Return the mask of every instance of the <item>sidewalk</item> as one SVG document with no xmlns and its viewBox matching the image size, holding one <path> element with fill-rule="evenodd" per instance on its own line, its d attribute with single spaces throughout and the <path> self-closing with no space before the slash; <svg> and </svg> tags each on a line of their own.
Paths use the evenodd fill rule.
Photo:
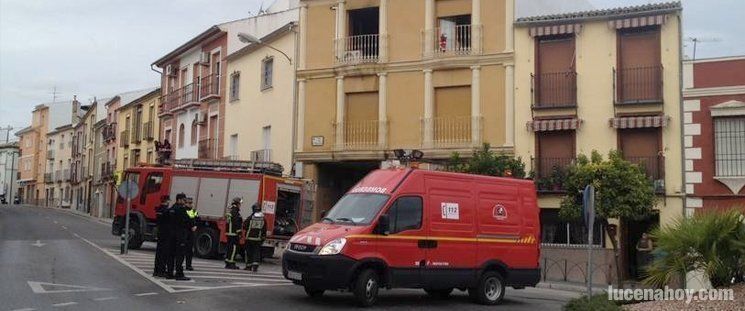
<svg viewBox="0 0 745 311">
<path fill-rule="evenodd" d="M 587 286 L 582 284 L 577 283 L 555 282 L 541 282 L 536 285 L 536 288 L 540 288 L 551 289 L 574 292 L 583 293 L 583 294 L 587 292 Z M 593 294 L 599 294 L 607 292 L 607 287 L 599 287 L 596 283 L 592 288 Z"/>
</svg>

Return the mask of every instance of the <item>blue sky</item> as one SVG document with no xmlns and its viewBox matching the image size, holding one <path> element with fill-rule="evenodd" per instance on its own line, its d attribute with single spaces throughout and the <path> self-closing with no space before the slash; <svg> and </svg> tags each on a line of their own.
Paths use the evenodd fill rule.
<svg viewBox="0 0 745 311">
<path fill-rule="evenodd" d="M 210 26 L 223 21 L 244 18 L 257 11 L 262 2 L 269 4 L 273 0 L 180 0 L 176 1 L 150 0 L 0 0 L 0 128 L 9 125 L 19 129 L 30 124 L 32 106 L 53 100 L 52 91 L 56 86 L 59 99 L 70 99 L 75 94 L 85 104 L 95 96 L 99 98 L 122 92 L 156 86 L 160 77 L 148 67 L 153 61 Z M 745 54 L 745 22 L 745 0 L 683 0 L 684 12 L 684 37 L 701 37 L 719 41 L 699 44 L 697 58 Z M 645 0 L 560 0 L 565 1 L 589 2 L 598 8 L 625 6 L 653 2 Z M 521 1 L 558 1 L 554 0 L 516 0 Z M 690 46 L 684 50 L 690 54 Z"/>
</svg>

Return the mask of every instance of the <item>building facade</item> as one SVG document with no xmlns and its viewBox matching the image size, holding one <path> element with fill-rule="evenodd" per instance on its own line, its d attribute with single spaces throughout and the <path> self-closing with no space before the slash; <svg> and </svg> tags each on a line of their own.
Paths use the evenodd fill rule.
<svg viewBox="0 0 745 311">
<path fill-rule="evenodd" d="M 54 130 L 47 133 L 46 173 L 44 175 L 44 180 L 46 185 L 45 196 L 45 205 L 53 207 L 69 208 L 71 204 L 71 184 L 72 150 L 72 144 L 74 133 L 74 129 L 71 124 L 67 124 L 54 129 Z"/>
<path fill-rule="evenodd" d="M 98 209 L 110 217 L 113 215 L 113 210 L 116 199 L 116 186 L 118 182 L 117 159 L 117 153 L 119 150 L 118 138 L 120 137 L 118 130 L 120 126 L 117 122 L 118 118 L 117 110 L 120 105 L 121 100 L 121 96 L 117 95 L 108 100 L 104 105 L 105 116 L 101 120 L 97 122 L 97 126 L 100 126 L 101 135 L 102 139 L 99 154 L 100 173 L 99 184 L 96 190 L 97 202 L 103 202 Z"/>
<path fill-rule="evenodd" d="M 697 211 L 732 207 L 745 208 L 745 142 L 745 56 L 716 58 L 685 61 L 683 65 L 684 129 L 686 200 L 687 213 L 692 214 Z"/>
<path fill-rule="evenodd" d="M 19 142 L 6 142 L 1 144 L 0 145 L 0 202 L 3 200 L 8 203 L 12 203 L 14 199 L 18 194 L 18 189 L 19 187 L 17 181 L 18 177 L 19 157 Z"/>
<path fill-rule="evenodd" d="M 19 193 L 23 203 L 28 204 L 41 204 L 45 197 L 45 192 L 46 188 L 44 180 L 44 175 L 46 171 L 46 156 L 47 150 L 46 137 L 49 121 L 49 107 L 43 104 L 35 106 L 32 112 L 32 125 L 15 133 L 19 138 L 21 156 L 19 166 L 20 177 L 18 181 L 20 189 Z"/>
<path fill-rule="evenodd" d="M 119 129 L 119 150 L 116 154 L 117 171 L 122 171 L 139 163 L 155 163 L 157 155 L 154 144 L 159 128 L 159 123 L 157 119 L 160 102 L 160 88 L 152 88 L 142 91 L 140 91 L 124 99 L 129 102 L 120 101 L 120 107 L 116 109 L 118 119 L 116 123 L 121 125 Z"/>
<path fill-rule="evenodd" d="M 487 142 L 496 150 L 511 153 L 513 146 L 513 99 L 513 1 L 455 0 L 400 1 L 382 0 L 353 0 L 341 1 L 301 0 L 298 76 L 298 108 L 296 160 L 302 162 L 303 177 L 317 181 L 317 212 L 328 209 L 350 187 L 371 170 L 380 167 L 382 161 L 393 157 L 390 149 L 420 149 L 428 161 L 444 160 L 456 151 L 465 156 L 471 155 L 473 148 Z"/>
<path fill-rule="evenodd" d="M 617 149 L 626 160 L 640 165 L 654 185 L 658 197 L 654 215 L 647 220 L 627 223 L 610 222 L 619 226 L 617 234 L 620 244 L 623 279 L 634 279 L 639 277 L 635 246 L 642 233 L 683 216 L 682 133 L 680 113 L 681 7 L 677 2 L 604 10 L 521 18 L 515 23 L 515 154 L 529 161 L 528 167 L 533 174 L 539 194 L 543 245 L 541 254 L 547 279 L 580 282 L 585 282 L 586 235 L 583 223 L 564 222 L 558 215 L 566 170 L 579 154 L 589 155 L 595 150 L 607 157 L 608 152 Z M 596 224 L 594 240 L 598 248 L 592 282 L 609 285 L 616 275 L 611 244 L 602 233 L 601 224 Z"/>
<path fill-rule="evenodd" d="M 295 58 L 297 24 L 293 22 L 283 26 L 261 38 L 263 45 L 251 44 L 227 57 L 228 88 L 225 123 L 225 135 L 223 139 L 226 145 L 226 155 L 229 159 L 274 162 L 281 164 L 287 173 L 292 169 L 293 161 L 295 106 L 295 68 L 291 58 Z M 288 53 L 293 56 L 286 56 L 281 53 Z"/>
</svg>

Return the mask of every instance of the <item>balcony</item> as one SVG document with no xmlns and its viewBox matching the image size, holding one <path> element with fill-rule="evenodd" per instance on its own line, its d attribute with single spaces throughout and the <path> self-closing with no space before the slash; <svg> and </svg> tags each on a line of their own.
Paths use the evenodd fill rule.
<svg viewBox="0 0 745 311">
<path fill-rule="evenodd" d="M 208 139 L 203 139 L 199 141 L 198 146 L 198 155 L 199 159 L 217 159 L 217 151 L 216 140 L 211 138 L 206 138 Z"/>
<path fill-rule="evenodd" d="M 656 193 L 665 193 L 664 166 L 664 156 L 628 156 L 624 157 L 626 161 L 639 165 L 641 169 L 645 172 L 646 176 L 652 181 L 654 185 L 654 189 Z"/>
<path fill-rule="evenodd" d="M 124 148 L 129 146 L 130 135 L 130 131 L 129 130 L 125 130 L 121 132 L 120 139 L 120 147 Z"/>
<path fill-rule="evenodd" d="M 478 25 L 468 25 L 458 25 L 450 27 L 446 27 L 424 30 L 423 33 L 423 41 L 425 57 L 436 57 L 481 54 L 481 43 L 483 38 L 482 31 L 482 26 Z"/>
<path fill-rule="evenodd" d="M 335 124 L 337 137 L 336 146 L 336 150 L 366 150 L 383 148 L 380 144 L 379 133 L 381 126 L 385 126 L 385 124 L 377 120 L 364 120 L 360 121 L 350 121 Z"/>
<path fill-rule="evenodd" d="M 376 63 L 379 61 L 380 47 L 380 34 L 366 34 L 346 37 L 337 39 L 335 41 L 336 63 L 345 65 L 365 63 Z"/>
<path fill-rule="evenodd" d="M 270 149 L 259 149 L 261 150 L 257 150 L 251 151 L 250 156 L 250 161 L 261 162 L 271 162 L 272 160 L 272 150 Z"/>
<path fill-rule="evenodd" d="M 468 147 L 480 144 L 481 130 L 481 117 L 459 116 L 457 117 L 445 117 L 425 118 L 422 123 L 423 135 L 422 134 L 424 147 Z"/>
<path fill-rule="evenodd" d="M 185 109 L 194 105 L 199 105 L 199 83 L 191 83 L 187 85 L 178 90 L 180 95 L 179 98 L 179 102 L 177 106 L 172 109 L 172 112 L 176 110 Z"/>
<path fill-rule="evenodd" d="M 547 193 L 563 193 L 565 190 L 563 185 L 567 177 L 567 168 L 574 162 L 575 158 L 573 157 L 540 157 L 538 158 L 533 158 L 534 180 L 538 192 Z"/>
<path fill-rule="evenodd" d="M 57 182 L 62 182 L 64 179 L 63 170 L 56 170 L 54 174 L 54 181 Z"/>
<path fill-rule="evenodd" d="M 531 75 L 532 101 L 532 105 L 533 109 L 555 108 L 569 108 L 576 107 L 577 101 L 577 86 L 576 82 L 577 76 L 576 72 L 571 71 L 565 72 L 543 73 Z"/>
<path fill-rule="evenodd" d="M 178 90 L 174 90 L 161 97 L 161 105 L 159 108 L 159 116 L 163 116 L 172 114 L 172 110 L 178 106 L 179 100 L 178 94 Z"/>
<path fill-rule="evenodd" d="M 143 127 L 144 137 L 146 140 L 151 141 L 154 139 L 154 135 L 153 131 L 154 131 L 153 127 L 154 121 L 148 121 L 143 124 Z"/>
<path fill-rule="evenodd" d="M 71 173 L 70 169 L 65 169 L 63 170 L 62 171 L 62 178 L 61 176 L 62 181 L 70 181 L 71 179 Z"/>
<path fill-rule="evenodd" d="M 222 77 L 218 74 L 210 74 L 200 79 L 201 86 L 198 88 L 200 89 L 199 100 L 204 101 L 221 97 L 220 96 L 220 79 Z"/>
<path fill-rule="evenodd" d="M 53 181 L 54 174 L 52 173 L 45 173 L 44 176 L 44 182 L 47 183 L 52 183 Z"/>
<path fill-rule="evenodd" d="M 131 142 L 134 144 L 139 144 L 142 140 L 142 125 L 140 124 L 135 123 L 133 127 L 133 131 L 131 133 Z"/>
<path fill-rule="evenodd" d="M 48 150 L 47 153 L 47 159 L 54 159 L 55 157 L 55 150 L 51 149 L 53 150 Z"/>
<path fill-rule="evenodd" d="M 107 142 L 112 141 L 116 139 L 116 123 L 111 123 L 103 127 L 102 133 L 103 135 L 103 140 Z"/>
<path fill-rule="evenodd" d="M 99 181 L 101 182 L 113 179 L 115 170 L 116 164 L 115 162 L 104 162 L 102 163 L 101 164 L 101 173 Z"/>
<path fill-rule="evenodd" d="M 620 105 L 637 104 L 654 104 L 663 102 L 663 69 L 662 65 L 627 68 L 622 68 L 618 71 L 614 70 L 615 103 Z"/>
</svg>

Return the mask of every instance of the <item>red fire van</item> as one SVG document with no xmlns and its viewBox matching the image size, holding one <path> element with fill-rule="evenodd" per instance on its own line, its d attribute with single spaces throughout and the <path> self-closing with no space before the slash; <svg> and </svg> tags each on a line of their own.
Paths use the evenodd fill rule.
<svg viewBox="0 0 745 311">
<path fill-rule="evenodd" d="M 320 296 L 326 290 L 350 290 L 361 306 L 369 306 L 375 303 L 379 288 L 422 288 L 429 294 L 435 296 L 447 296 L 455 289 L 466 290 L 475 301 L 484 304 L 497 304 L 503 299 L 506 285 L 516 288 L 536 285 L 540 279 L 539 256 L 540 228 L 536 192 L 533 181 L 406 168 L 374 170 L 343 196 L 321 221 L 300 231 L 292 237 L 283 255 L 283 275 L 298 285 L 302 285 L 309 296 Z"/>
</svg>

